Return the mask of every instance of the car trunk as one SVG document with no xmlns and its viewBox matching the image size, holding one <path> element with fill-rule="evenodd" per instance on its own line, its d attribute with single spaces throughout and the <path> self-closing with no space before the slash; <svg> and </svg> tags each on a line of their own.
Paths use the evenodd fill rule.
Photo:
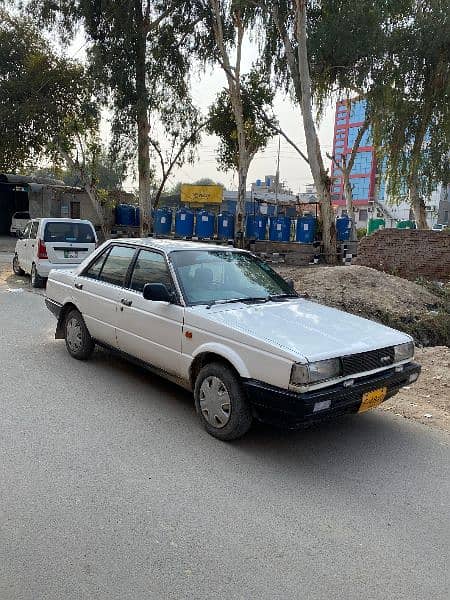
<svg viewBox="0 0 450 600">
<path fill-rule="evenodd" d="M 51 222 L 46 224 L 44 234 L 44 241 L 49 262 L 60 264 L 77 264 L 82 262 L 95 248 L 96 243 L 93 228 L 86 223 L 56 222 Z"/>
</svg>

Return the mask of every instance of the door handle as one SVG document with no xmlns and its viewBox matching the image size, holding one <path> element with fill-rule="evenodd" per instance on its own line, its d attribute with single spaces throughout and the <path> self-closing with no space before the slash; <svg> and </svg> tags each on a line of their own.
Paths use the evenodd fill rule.
<svg viewBox="0 0 450 600">
<path fill-rule="evenodd" d="M 74 286 L 76 288 L 80 290 L 84 289 L 83 288 L 83 284 L 79 283 L 75 283 Z"/>
<path fill-rule="evenodd" d="M 132 301 L 127 299 L 122 298 L 120 301 L 123 305 L 127 306 L 131 306 L 132 305 Z"/>
</svg>

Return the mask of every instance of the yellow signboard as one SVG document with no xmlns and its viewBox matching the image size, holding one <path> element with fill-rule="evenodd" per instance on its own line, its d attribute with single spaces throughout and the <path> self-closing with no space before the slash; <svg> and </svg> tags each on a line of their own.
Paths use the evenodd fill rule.
<svg viewBox="0 0 450 600">
<path fill-rule="evenodd" d="M 181 202 L 188 203 L 215 204 L 220 204 L 223 200 L 223 188 L 219 185 L 204 185 L 182 184 L 181 187 Z"/>
</svg>

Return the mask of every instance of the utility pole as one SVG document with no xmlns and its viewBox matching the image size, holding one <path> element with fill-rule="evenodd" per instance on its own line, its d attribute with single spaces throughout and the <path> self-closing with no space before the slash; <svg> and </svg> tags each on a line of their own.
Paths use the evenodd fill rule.
<svg viewBox="0 0 450 600">
<path fill-rule="evenodd" d="M 279 189 L 280 173 L 280 150 L 281 138 L 279 135 L 278 142 L 278 150 L 277 163 L 277 167 L 275 181 L 275 193 L 276 211 L 277 216 L 278 214 L 278 193 Z"/>
</svg>

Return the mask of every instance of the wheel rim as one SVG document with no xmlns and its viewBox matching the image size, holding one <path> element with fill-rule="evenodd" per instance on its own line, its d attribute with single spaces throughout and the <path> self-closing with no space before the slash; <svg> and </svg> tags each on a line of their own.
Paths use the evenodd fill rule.
<svg viewBox="0 0 450 600">
<path fill-rule="evenodd" d="M 66 327 L 66 340 L 69 347 L 72 351 L 78 351 L 82 346 L 82 330 L 81 326 L 79 322 L 76 318 L 72 318 L 67 321 Z"/>
<path fill-rule="evenodd" d="M 200 387 L 200 408 L 203 415 L 207 422 L 212 426 L 220 429 L 226 426 L 229 421 L 231 414 L 231 403 L 228 391 L 221 379 L 215 376 L 209 376 L 204 379 Z"/>
<path fill-rule="evenodd" d="M 14 256 L 13 261 L 13 269 L 16 274 L 17 274 L 19 269 L 18 262 L 18 257 L 16 256 Z"/>
</svg>

